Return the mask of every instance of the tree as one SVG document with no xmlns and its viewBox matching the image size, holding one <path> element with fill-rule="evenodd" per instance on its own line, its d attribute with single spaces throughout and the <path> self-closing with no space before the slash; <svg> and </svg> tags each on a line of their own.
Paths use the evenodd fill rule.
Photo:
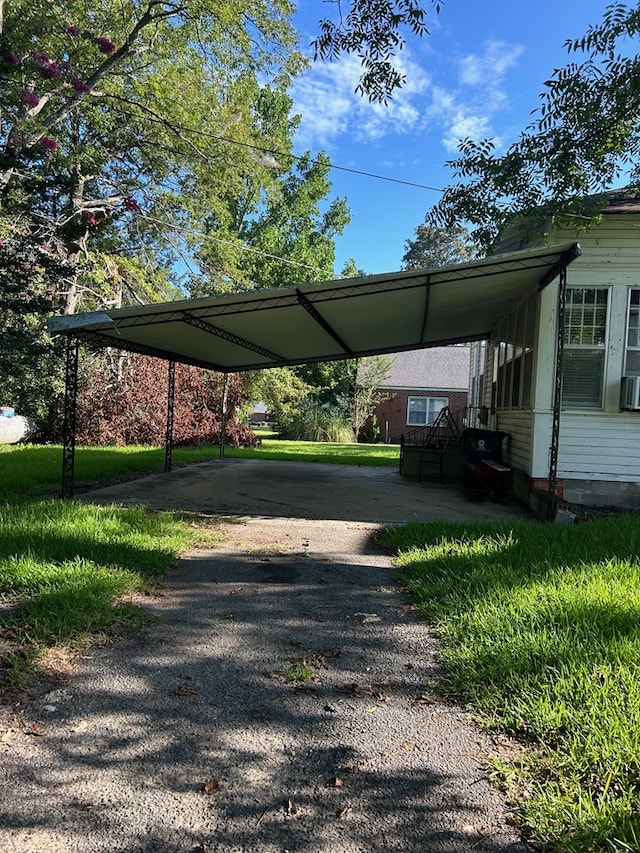
<svg viewBox="0 0 640 853">
<path fill-rule="evenodd" d="M 0 171 L 0 199 L 6 230 L 16 229 L 18 239 L 31 238 L 69 266 L 62 294 L 64 311 L 74 313 L 79 303 L 78 280 L 92 240 L 98 232 L 116 233 L 124 243 L 156 243 L 168 197 L 176 198 L 176 176 L 205 160 L 211 167 L 229 159 L 225 134 L 233 139 L 234 116 L 241 115 L 240 124 L 252 123 L 241 74 L 280 74 L 283 84 L 301 65 L 285 0 L 273 3 L 241 1 L 224 7 L 224 16 L 217 2 L 194 0 L 132 0 L 115 8 L 112 0 L 75 0 L 52 4 L 47 0 L 17 0 L 6 5 L 0 41 L 0 94 L 4 107 L 0 129 L 4 142 Z M 143 209 L 148 215 L 143 229 L 138 223 L 129 234 L 128 222 Z"/>
<path fill-rule="evenodd" d="M 404 77 L 394 66 L 392 60 L 396 50 L 400 50 L 406 45 L 401 29 L 406 28 L 421 37 L 429 32 L 426 24 L 424 4 L 410 0 L 351 0 L 344 14 L 341 0 L 333 0 L 338 13 L 338 22 L 325 18 L 320 23 L 320 35 L 311 43 L 315 50 L 315 58 L 334 59 L 345 53 L 358 53 L 363 69 L 356 90 L 371 101 L 387 102 L 396 88 L 401 87 L 405 81 Z M 430 0 L 436 13 L 440 12 L 440 3 L 436 0 Z"/>
<path fill-rule="evenodd" d="M 331 189 L 329 177 L 330 163 L 325 154 L 294 156 L 292 139 L 301 119 L 291 116 L 292 100 L 285 92 L 268 86 L 259 87 L 257 81 L 245 81 L 253 90 L 253 137 L 256 147 L 244 151 L 244 164 L 236 170 L 235 177 L 221 186 L 219 176 L 205 164 L 186 180 L 183 194 L 190 195 L 194 217 L 204 222 L 201 233 L 193 240 L 193 250 L 199 264 L 199 274 L 187 284 L 193 296 L 243 288 L 263 288 L 292 285 L 302 281 L 331 277 L 335 258 L 334 236 L 342 233 L 351 218 L 344 199 L 326 201 Z M 277 151 L 277 157 L 266 152 Z M 193 180 L 197 189 L 190 187 Z"/>
<path fill-rule="evenodd" d="M 446 189 L 441 200 L 428 216 L 429 223 L 445 228 L 466 220 L 476 226 L 473 239 L 485 250 L 490 250 L 504 224 L 518 220 L 525 236 L 536 233 L 552 217 L 568 219 L 579 226 L 595 221 L 602 206 L 601 194 L 622 178 L 635 192 L 640 182 L 640 54 L 628 49 L 640 35 L 640 4 L 616 3 L 607 7 L 601 23 L 590 27 L 585 36 L 565 42 L 569 53 L 580 57 L 554 73 L 544 86 L 536 119 L 503 154 L 499 154 L 493 141 L 464 140 L 460 146 L 461 155 L 449 163 L 459 181 Z"/>
<path fill-rule="evenodd" d="M 373 356 L 360 359 L 358 367 L 352 406 L 352 421 L 353 431 L 356 439 L 363 437 L 364 427 L 368 420 L 373 417 L 377 405 L 384 400 L 389 398 L 390 394 L 381 388 L 382 383 L 389 378 L 393 362 L 393 356 Z M 375 425 L 372 425 L 372 438 L 378 438 L 375 434 Z"/>
<path fill-rule="evenodd" d="M 362 277 L 366 275 L 365 271 L 358 267 L 354 259 L 350 257 L 343 265 L 341 272 L 341 278 L 349 278 Z"/>
<path fill-rule="evenodd" d="M 274 368 L 267 371 L 256 371 L 248 376 L 248 397 L 254 402 L 263 401 L 277 424 L 287 423 L 300 409 L 312 390 L 290 367 Z"/>
<path fill-rule="evenodd" d="M 211 273 L 218 287 L 250 283 L 266 286 L 297 281 L 333 266 L 333 238 L 349 221 L 344 199 L 327 203 L 329 161 L 323 156 L 290 156 L 294 124 L 288 116 L 287 85 L 304 64 L 291 23 L 292 6 L 285 0 L 242 0 L 221 4 L 212 0 L 124 0 L 0 0 L 0 238 L 5 266 L 0 277 L 1 297 L 8 309 L 0 328 L 3 341 L 19 348 L 3 355 L 9 365 L 25 361 L 14 394 L 31 401 L 29 408 L 50 409 L 54 398 L 37 378 L 41 354 L 51 344 L 41 332 L 45 315 L 175 297 L 175 255 L 188 261 L 195 246 L 205 274 Z M 418 33 L 419 6 L 406 7 L 400 18 L 382 16 L 378 29 L 358 29 L 345 49 L 357 51 L 360 38 L 371 44 L 402 44 L 396 31 L 410 20 Z M 277 165 L 274 141 L 287 156 L 281 170 Z M 362 0 L 353 0 L 357 15 L 369 6 Z M 210 247 L 215 241 L 226 248 L 215 256 Z M 206 244 L 192 235 L 204 232 Z M 21 334 L 11 334 L 16 322 Z"/>
<path fill-rule="evenodd" d="M 35 420 L 42 435 L 51 437 L 57 417 L 58 403 L 64 392 L 62 372 L 64 345 L 61 340 L 53 340 L 42 332 L 43 315 L 51 310 L 50 285 L 43 273 L 40 253 L 36 247 L 26 242 L 13 247 L 0 243 L 0 374 L 2 378 L 2 402 L 13 406 L 20 413 L 27 414 Z M 66 270 L 63 264 L 55 272 L 63 278 Z M 48 269 L 53 266 L 48 258 Z"/>
<path fill-rule="evenodd" d="M 272 3 L 241 0 L 222 11 L 214 0 L 130 0 L 115 7 L 113 0 L 8 0 L 0 0 L 0 237 L 0 302 L 4 309 L 0 323 L 5 394 L 22 410 L 50 425 L 62 390 L 60 348 L 43 333 L 44 319 L 51 314 L 172 298 L 178 292 L 169 275 L 175 241 L 174 221 L 163 213 L 180 202 L 176 177 L 201 162 L 234 168 L 228 151 L 235 132 L 243 138 L 251 135 L 251 104 L 241 76 L 262 74 L 286 82 L 302 65 L 285 0 Z"/>
<path fill-rule="evenodd" d="M 402 260 L 404 269 L 433 268 L 463 263 L 472 259 L 475 253 L 475 248 L 467 228 L 459 225 L 453 225 L 445 230 L 425 223 L 417 226 L 415 233 L 415 239 L 405 241 L 406 250 Z"/>
<path fill-rule="evenodd" d="M 285 3 L 236 3 L 221 17 L 219 5 L 211 2 L 133 2 L 114 8 L 110 0 L 90 4 L 79 0 L 58 4 L 0 0 L 0 93 L 4 107 L 0 123 L 0 236 L 1 240 L 0 301 L 5 309 L 0 324 L 5 372 L 4 395 L 50 427 L 62 390 L 60 348 L 43 333 L 44 318 L 51 314 L 175 298 L 179 292 L 169 277 L 176 237 L 172 213 L 183 200 L 178 176 L 206 166 L 227 176 L 239 165 L 232 155 L 234 133 L 242 142 L 253 135 L 252 95 L 243 81 L 263 73 L 281 81 L 282 87 L 301 65 Z"/>
<path fill-rule="evenodd" d="M 84 363 L 80 379 L 77 436 L 79 442 L 92 445 L 125 445 L 129 444 L 158 445 L 165 441 L 167 405 L 167 363 L 146 356 L 127 355 L 122 363 L 119 353 L 104 351 L 98 360 Z M 220 374 L 184 365 L 176 365 L 173 442 L 176 446 L 214 444 L 220 441 L 223 379 Z M 259 440 L 248 426 L 237 421 L 236 410 L 245 393 L 246 376 L 236 375 L 230 377 L 227 391 L 227 417 L 225 425 L 225 440 L 236 446 L 258 444 Z"/>
</svg>

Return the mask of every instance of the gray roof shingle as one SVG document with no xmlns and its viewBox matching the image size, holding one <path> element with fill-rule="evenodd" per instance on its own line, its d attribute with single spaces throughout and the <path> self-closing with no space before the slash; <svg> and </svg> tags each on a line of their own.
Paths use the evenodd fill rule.
<svg viewBox="0 0 640 853">
<path fill-rule="evenodd" d="M 389 378 L 380 386 L 386 388 L 416 390 L 420 389 L 431 390 L 469 390 L 470 345 L 455 346 L 437 347 L 403 352 L 392 355 L 394 359 Z"/>
</svg>

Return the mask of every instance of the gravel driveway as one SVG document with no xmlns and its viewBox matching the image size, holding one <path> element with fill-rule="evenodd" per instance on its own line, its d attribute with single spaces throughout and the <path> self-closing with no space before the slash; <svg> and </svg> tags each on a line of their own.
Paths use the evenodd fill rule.
<svg viewBox="0 0 640 853">
<path fill-rule="evenodd" d="M 160 619 L 144 634 L 91 650 L 65 686 L 40 697 L 23 711 L 16 726 L 0 735 L 0 849 L 5 853 L 131 853 L 199 851 L 279 853 L 365 853 L 387 851 L 450 853 L 525 850 L 510 827 L 505 800 L 486 782 L 483 762 L 501 746 L 474 728 L 459 709 L 428 696 L 426 684 L 436 675 L 435 640 L 414 615 L 398 585 L 390 559 L 371 544 L 376 523 L 258 515 L 224 521 L 225 544 L 212 550 L 196 550 L 183 558 L 159 592 L 144 605 Z"/>
</svg>

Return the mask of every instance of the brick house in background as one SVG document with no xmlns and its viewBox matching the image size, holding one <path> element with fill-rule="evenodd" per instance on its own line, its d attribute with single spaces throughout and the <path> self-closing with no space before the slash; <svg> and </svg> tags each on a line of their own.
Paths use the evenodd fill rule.
<svg viewBox="0 0 640 853">
<path fill-rule="evenodd" d="M 433 422 L 439 411 L 447 405 L 453 413 L 463 412 L 468 403 L 470 364 L 470 345 L 460 345 L 414 350 L 395 354 L 389 377 L 381 384 L 380 389 L 389 393 L 390 397 L 377 405 L 375 413 L 380 431 L 380 439 L 388 443 L 399 443 L 401 436 Z"/>
</svg>

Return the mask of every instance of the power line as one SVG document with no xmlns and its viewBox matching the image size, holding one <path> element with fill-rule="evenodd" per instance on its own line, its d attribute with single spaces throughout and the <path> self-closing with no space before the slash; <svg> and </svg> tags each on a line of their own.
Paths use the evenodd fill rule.
<svg viewBox="0 0 640 853">
<path fill-rule="evenodd" d="M 288 258 L 283 257 L 257 249 L 242 243 L 236 243 L 196 229 L 188 226 L 179 226 L 174 222 L 169 222 L 141 213 L 142 218 L 146 221 L 153 224 L 159 225 L 184 235 L 188 234 L 192 236 L 198 237 L 232 247 L 237 250 L 244 251 L 301 268 L 303 268 L 326 277 L 328 276 L 332 277 L 334 273 L 329 273 L 317 267 Z"/>
<path fill-rule="evenodd" d="M 336 165 L 330 162 L 327 164 L 330 169 L 343 171 L 363 176 L 427 190 L 438 192 L 444 192 L 443 189 L 415 182 L 395 178 L 348 167 Z M 267 154 L 271 154 L 300 161 L 307 158 L 298 155 L 281 152 L 251 144 L 238 141 L 219 135 L 206 133 L 201 135 L 207 136 L 216 140 L 238 145 Z M 322 161 L 318 158 L 313 158 L 311 162 L 318 163 Z M 189 128 L 180 128 L 187 130 Z"/>
<path fill-rule="evenodd" d="M 176 130 L 194 133 L 200 136 L 243 147 L 266 154 L 274 155 L 299 161 L 305 161 L 306 157 L 276 150 L 244 142 L 220 135 L 192 128 L 185 125 L 175 124 L 171 126 Z M 396 178 L 349 167 L 336 165 L 330 161 L 326 165 L 331 169 L 359 175 L 415 188 L 442 193 L 443 189 L 419 183 Z M 155 123 L 167 126 L 167 121 L 146 115 L 146 120 Z M 310 159 L 312 163 L 322 163 L 320 157 Z"/>
</svg>

